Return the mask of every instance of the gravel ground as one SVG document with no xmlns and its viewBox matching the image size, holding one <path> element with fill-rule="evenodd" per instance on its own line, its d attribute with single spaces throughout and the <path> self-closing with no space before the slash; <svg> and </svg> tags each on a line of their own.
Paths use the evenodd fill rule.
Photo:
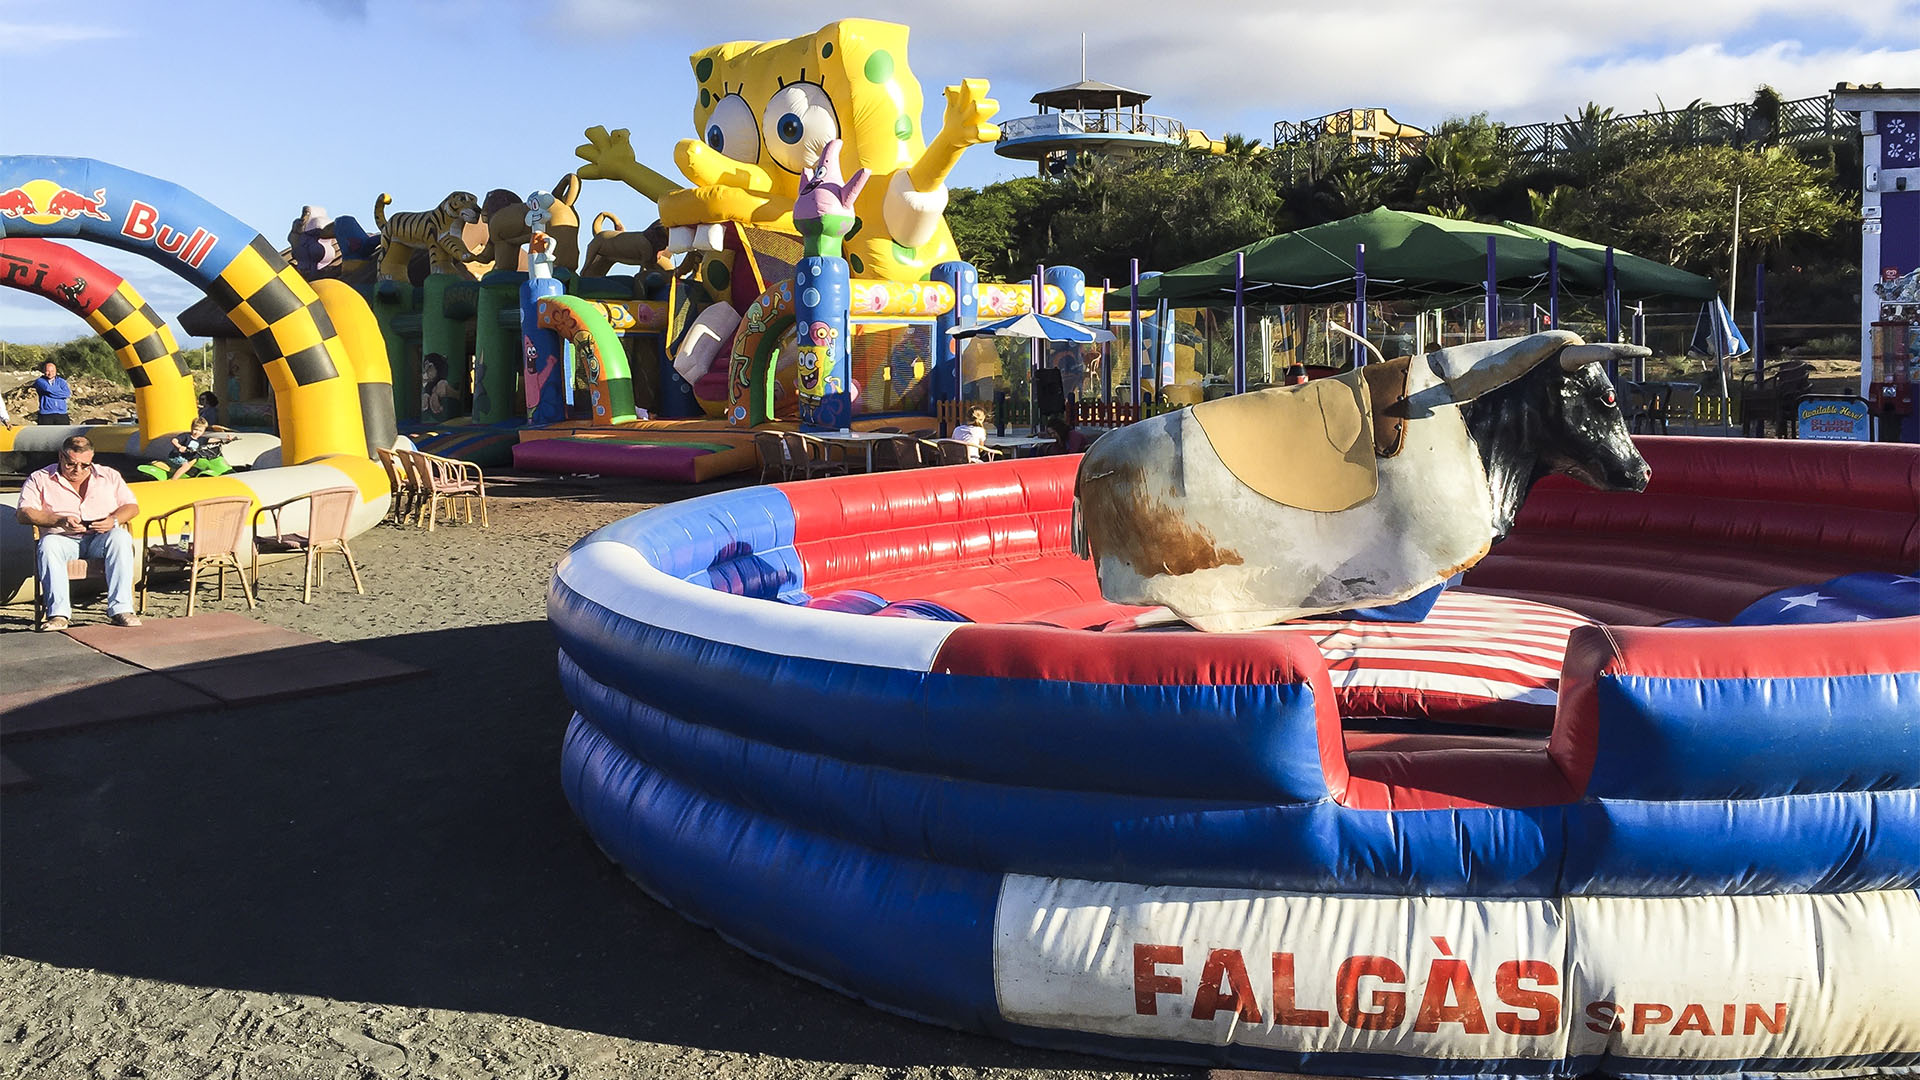
<svg viewBox="0 0 1920 1080">
<path fill-rule="evenodd" d="M 560 791 L 556 762 L 569 710 L 558 686 L 543 597 L 554 561 L 586 531 L 688 489 L 548 481 L 504 484 L 488 528 L 378 529 L 355 542 L 370 594 L 361 598 L 337 575 L 315 605 L 300 604 L 296 569 L 267 568 L 258 618 L 332 640 L 353 641 L 430 669 L 427 678 L 343 694 L 104 726 L 9 743 L 6 753 L 39 781 L 0 803 L 0 1077 L 575 1079 L 646 1077 L 1022 1078 L 1189 1077 L 1199 1073 L 1030 1050 L 893 1017 L 774 969 L 652 902 L 600 855 L 574 821 Z M 0 649 L 27 625 L 23 607 L 0 608 Z M 212 610 L 246 610 L 235 594 Z M 160 596 L 161 614 L 185 602 Z"/>
</svg>

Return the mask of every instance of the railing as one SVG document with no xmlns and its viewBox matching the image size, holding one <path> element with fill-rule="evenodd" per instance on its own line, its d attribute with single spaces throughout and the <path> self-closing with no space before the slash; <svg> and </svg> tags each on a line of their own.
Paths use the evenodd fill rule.
<svg viewBox="0 0 1920 1080">
<path fill-rule="evenodd" d="M 1749 146 L 1798 145 L 1857 131 L 1857 119 L 1833 108 L 1832 94 L 1781 102 L 1775 114 L 1749 103 L 1719 106 L 1700 104 L 1680 109 L 1623 116 L 1603 115 L 1513 127 L 1496 125 L 1502 150 L 1518 163 L 1552 166 L 1573 155 L 1590 152 L 1623 138 L 1637 137 L 1652 146 L 1675 150 L 1708 145 Z M 1273 125 L 1274 166 L 1290 178 L 1316 179 L 1340 160 L 1361 159 L 1389 171 L 1421 156 L 1432 136 L 1354 138 L 1379 123 L 1378 109 L 1349 110 L 1299 122 L 1278 121 Z"/>
<path fill-rule="evenodd" d="M 1182 122 L 1173 118 L 1148 114 L 1137 114 L 1130 110 L 1103 110 L 1099 111 L 1071 111 L 1019 117 L 1000 122 L 1001 142 L 1039 137 L 1087 134 L 1137 134 L 1178 142 L 1184 141 L 1186 129 Z"/>
</svg>

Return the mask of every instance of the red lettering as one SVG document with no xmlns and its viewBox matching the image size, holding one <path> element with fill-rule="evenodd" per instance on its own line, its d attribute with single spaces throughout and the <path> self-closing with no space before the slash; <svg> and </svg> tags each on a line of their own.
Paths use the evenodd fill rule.
<svg viewBox="0 0 1920 1080">
<path fill-rule="evenodd" d="M 1550 962 L 1536 960 L 1524 961 L 1509 961 L 1500 965 L 1496 973 L 1496 993 L 1502 1003 L 1521 1009 L 1533 1009 L 1533 1017 L 1523 1017 L 1519 1012 L 1499 1011 L 1495 1013 L 1495 1025 L 1505 1033 L 1517 1035 L 1547 1035 L 1557 1031 L 1560 1003 L 1556 995 L 1542 990 L 1525 988 L 1520 985 L 1523 980 L 1545 987 L 1558 986 L 1557 971 Z"/>
<path fill-rule="evenodd" d="M 1133 949 L 1134 973 L 1134 992 L 1136 1013 L 1140 1015 L 1157 1015 L 1157 994 L 1180 994 L 1183 989 L 1183 981 L 1177 976 L 1160 974 L 1156 967 L 1161 964 L 1180 964 L 1184 953 L 1181 946 L 1141 944 L 1134 944 Z"/>
<path fill-rule="evenodd" d="M 123 234 L 136 240 L 149 241 L 155 238 L 154 224 L 158 216 L 157 208 L 135 199 L 130 205 L 127 217 L 120 230 Z"/>
<path fill-rule="evenodd" d="M 1290 953 L 1273 953 L 1272 960 L 1274 993 L 1273 1002 L 1273 1021 L 1276 1025 L 1325 1028 L 1330 1024 L 1329 1013 L 1325 1010 L 1296 1008 L 1295 972 L 1294 955 Z"/>
<path fill-rule="evenodd" d="M 1636 1003 L 1633 1008 L 1633 1016 L 1632 1033 L 1636 1035 L 1644 1033 L 1648 1027 L 1658 1024 L 1663 1024 L 1672 1018 L 1672 1009 L 1663 1003 Z"/>
<path fill-rule="evenodd" d="M 1743 1015 L 1743 1034 L 1751 1035 L 1756 1033 L 1756 1022 L 1770 1034 L 1779 1034 L 1783 1032 L 1787 1022 L 1788 1010 L 1787 1003 L 1782 1002 L 1774 1004 L 1774 1010 L 1770 1017 L 1758 1004 L 1749 1003 L 1745 1005 Z"/>
<path fill-rule="evenodd" d="M 1404 1020 L 1406 1005 L 1404 992 L 1374 989 L 1369 1002 L 1376 1008 L 1364 1012 L 1359 1005 L 1359 983 L 1362 978 L 1375 977 L 1388 984 L 1404 985 L 1406 977 L 1402 968 L 1391 959 L 1379 956 L 1352 956 L 1342 962 L 1336 975 L 1336 1009 L 1342 1021 L 1359 1030 L 1388 1030 L 1396 1027 Z"/>
<path fill-rule="evenodd" d="M 1590 1031 L 1603 1034 L 1621 1032 L 1623 1028 L 1618 1012 L 1618 1006 L 1611 1002 L 1603 1000 L 1589 1003 L 1584 1010 L 1588 1020 L 1585 1026 Z"/>
<path fill-rule="evenodd" d="M 1723 1006 L 1723 1021 L 1720 1034 L 1727 1035 L 1734 1034 L 1736 1004 L 1728 1003 Z"/>
<path fill-rule="evenodd" d="M 189 239 L 186 250 L 182 256 L 182 260 L 193 267 L 199 267 L 215 239 L 202 228 L 196 228 L 193 236 Z"/>
<path fill-rule="evenodd" d="M 185 246 L 186 237 L 173 231 L 171 227 L 162 224 L 158 230 L 155 242 L 160 249 L 169 254 L 179 254 Z"/>
<path fill-rule="evenodd" d="M 1236 1011 L 1240 1019 L 1252 1023 L 1263 1021 L 1240 951 L 1232 949 L 1213 949 L 1204 964 L 1192 1009 L 1192 1017 L 1197 1020 L 1212 1020 L 1221 1007 Z"/>
<path fill-rule="evenodd" d="M 1678 1035 L 1684 1032 L 1698 1032 L 1709 1036 L 1715 1033 L 1702 1005 L 1695 1003 L 1684 1006 L 1678 1021 L 1668 1034 Z"/>
<path fill-rule="evenodd" d="M 1486 1034 L 1488 1028 L 1468 966 L 1463 960 L 1437 957 L 1432 963 L 1414 1026 L 1415 1031 L 1436 1032 L 1442 1023 L 1458 1023 L 1466 1034 Z"/>
</svg>

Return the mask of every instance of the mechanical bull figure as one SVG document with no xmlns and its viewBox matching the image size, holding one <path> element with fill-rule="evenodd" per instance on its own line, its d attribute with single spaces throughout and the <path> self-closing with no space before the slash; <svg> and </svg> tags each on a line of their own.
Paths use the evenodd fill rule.
<svg viewBox="0 0 1920 1080">
<path fill-rule="evenodd" d="M 1076 481 L 1074 552 L 1095 562 L 1102 595 L 1118 604 L 1163 605 L 1203 631 L 1244 629 L 1316 614 L 1396 603 L 1428 590 L 1478 562 L 1511 527 L 1533 482 L 1552 472 L 1604 490 L 1644 490 L 1651 471 L 1633 445 L 1603 366 L 1609 358 L 1647 355 L 1639 346 L 1584 344 L 1571 332 L 1555 331 L 1524 338 L 1469 344 L 1362 368 L 1337 378 L 1208 402 L 1125 427 L 1100 439 L 1083 458 Z"/>
</svg>

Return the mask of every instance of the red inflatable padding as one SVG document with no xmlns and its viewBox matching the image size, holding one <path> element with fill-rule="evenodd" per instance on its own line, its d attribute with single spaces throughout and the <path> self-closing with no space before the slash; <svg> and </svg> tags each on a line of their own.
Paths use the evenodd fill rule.
<svg viewBox="0 0 1920 1080">
<path fill-rule="evenodd" d="M 782 485 L 795 514 L 795 546 L 810 593 L 857 586 L 888 594 L 875 586 L 900 573 L 927 580 L 926 589 L 956 588 L 937 579 L 943 571 L 1067 554 L 1076 458 L 1037 459 L 851 477 L 826 484 L 802 483 Z"/>
<path fill-rule="evenodd" d="M 1333 702 L 1333 693 L 1324 660 L 1306 635 L 1281 633 L 1183 634 L 1094 634 L 1052 627 L 1005 625 L 963 625 L 947 637 L 930 670 L 939 674 L 1111 684 L 1191 686 L 1311 684 L 1318 701 Z"/>
<path fill-rule="evenodd" d="M 1784 440 L 1641 436 L 1634 443 L 1652 469 L 1649 493 L 1704 495 L 1722 499 L 1903 512 L 1910 516 L 1920 512 L 1920 452 L 1907 445 Z M 1574 491 L 1609 500 L 1635 498 L 1632 494 L 1598 493 L 1568 478 L 1555 476 L 1541 480 L 1534 492 Z"/>
</svg>

